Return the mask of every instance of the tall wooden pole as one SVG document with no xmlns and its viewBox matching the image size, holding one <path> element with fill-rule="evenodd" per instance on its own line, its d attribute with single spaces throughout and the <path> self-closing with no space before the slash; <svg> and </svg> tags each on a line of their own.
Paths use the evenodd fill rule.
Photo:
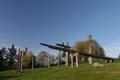
<svg viewBox="0 0 120 80">
<path fill-rule="evenodd" d="M 60 55 L 61 51 L 59 49 L 58 60 L 58 67 L 60 67 Z"/>
<path fill-rule="evenodd" d="M 34 67 L 34 56 L 32 54 L 32 70 Z"/>
<path fill-rule="evenodd" d="M 22 72 L 23 60 L 23 55 L 24 51 L 22 50 L 20 51 L 21 55 L 21 64 L 20 62 L 21 66 L 21 70 Z"/>
<path fill-rule="evenodd" d="M 92 35 L 89 35 L 89 54 L 92 54 Z M 92 64 L 92 57 L 89 57 L 88 60 L 89 60 L 89 64 Z"/>
<path fill-rule="evenodd" d="M 19 49 L 17 59 L 17 61 L 16 72 L 18 75 L 20 72 L 20 47 Z"/>
<path fill-rule="evenodd" d="M 76 56 L 76 66 L 78 69 L 78 51 L 75 56 Z"/>
<path fill-rule="evenodd" d="M 73 56 L 74 58 L 73 53 L 70 54 L 71 60 L 71 68 L 73 68 L 74 63 L 73 60 Z"/>
<path fill-rule="evenodd" d="M 65 55 L 66 57 L 65 66 L 68 67 L 68 52 L 66 52 Z"/>
<path fill-rule="evenodd" d="M 50 55 L 48 53 L 48 69 L 50 66 Z"/>
</svg>

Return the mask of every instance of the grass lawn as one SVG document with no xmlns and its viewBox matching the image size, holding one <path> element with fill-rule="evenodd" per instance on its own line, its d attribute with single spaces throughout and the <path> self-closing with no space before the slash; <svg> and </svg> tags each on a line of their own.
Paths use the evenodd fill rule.
<svg viewBox="0 0 120 80">
<path fill-rule="evenodd" d="M 23 70 L 23 72 L 19 75 L 15 74 L 15 71 L 8 71 L 0 72 L 0 80 L 120 80 L 120 61 L 118 61 L 114 63 L 104 64 L 106 66 L 102 68 L 92 68 L 91 65 L 87 64 L 88 63 L 83 63 L 79 64 L 79 68 L 75 68 L 71 69 L 69 66 L 68 68 L 64 66 L 59 67 L 61 68 L 56 67 L 46 68 L 39 68 L 31 70 L 32 69 L 27 69 Z"/>
</svg>

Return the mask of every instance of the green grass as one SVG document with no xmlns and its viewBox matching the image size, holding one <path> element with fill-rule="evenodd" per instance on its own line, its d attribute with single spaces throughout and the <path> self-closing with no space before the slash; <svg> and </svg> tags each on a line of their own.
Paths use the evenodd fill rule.
<svg viewBox="0 0 120 80">
<path fill-rule="evenodd" d="M 23 70 L 23 72 L 19 75 L 15 74 L 15 71 L 8 71 L 0 72 L 0 80 L 120 80 L 120 60 L 118 60 L 114 63 L 104 64 L 106 66 L 102 68 L 92 68 L 91 65 L 90 65 L 86 63 L 79 64 L 79 68 L 75 68 L 75 66 L 72 70 L 69 66 L 68 68 L 64 66 L 59 67 L 61 68 L 56 67 L 46 68 L 42 68 L 32 69 L 34 70 L 29 69 Z"/>
</svg>

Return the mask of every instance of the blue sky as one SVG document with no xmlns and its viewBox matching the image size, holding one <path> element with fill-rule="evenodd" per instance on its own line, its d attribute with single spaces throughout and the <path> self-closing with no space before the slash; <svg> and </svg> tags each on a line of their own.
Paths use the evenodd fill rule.
<svg viewBox="0 0 120 80">
<path fill-rule="evenodd" d="M 120 4 L 119 6 L 120 0 L 0 0 L 0 46 L 9 46 L 13 43 L 15 44 L 17 48 L 24 48 L 24 46 L 27 46 L 30 51 L 31 49 L 34 53 L 38 53 L 42 50 L 45 50 L 46 48 L 43 47 L 38 44 L 41 42 L 52 44 L 64 42 L 69 42 L 72 47 L 74 45 L 76 41 L 89 39 L 88 38 L 88 34 L 92 34 L 94 39 L 98 41 L 105 50 L 107 56 L 114 57 L 118 57 L 118 56 L 120 52 Z M 47 49 L 48 51 L 55 54 L 54 50 Z"/>
</svg>

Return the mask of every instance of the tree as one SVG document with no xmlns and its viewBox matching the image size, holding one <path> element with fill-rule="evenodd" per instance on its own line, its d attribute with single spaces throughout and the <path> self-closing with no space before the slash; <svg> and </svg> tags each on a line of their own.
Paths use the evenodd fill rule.
<svg viewBox="0 0 120 80">
<path fill-rule="evenodd" d="M 25 55 L 24 53 L 23 60 L 23 68 L 31 68 L 32 66 L 32 57 L 34 56 L 32 51 L 27 52 Z"/>
<path fill-rule="evenodd" d="M 119 60 L 120 58 L 120 52 L 118 58 Z"/>
<path fill-rule="evenodd" d="M 9 55 L 9 59 L 8 63 L 11 67 L 12 68 L 14 64 L 15 60 L 15 58 L 17 51 L 15 47 L 14 48 L 14 44 L 12 44 L 11 48 L 8 48 L 9 52 L 8 57 Z"/>
<path fill-rule="evenodd" d="M 74 46 L 77 51 L 86 52 L 88 53 L 89 45 L 89 40 L 85 40 L 87 41 L 77 41 Z M 99 45 L 97 41 L 93 40 L 92 41 L 92 54 L 95 54 L 99 56 L 105 56 L 104 51 L 104 49 Z"/>
<path fill-rule="evenodd" d="M 41 66 L 42 66 L 46 65 L 44 64 L 47 63 L 48 56 L 48 52 L 44 51 L 42 51 L 38 54 L 38 58 Z"/>
<path fill-rule="evenodd" d="M 8 59 L 6 55 L 7 53 L 6 48 L 4 46 L 0 51 L 0 71 L 3 70 L 5 70 L 8 66 L 7 59 Z"/>
</svg>

